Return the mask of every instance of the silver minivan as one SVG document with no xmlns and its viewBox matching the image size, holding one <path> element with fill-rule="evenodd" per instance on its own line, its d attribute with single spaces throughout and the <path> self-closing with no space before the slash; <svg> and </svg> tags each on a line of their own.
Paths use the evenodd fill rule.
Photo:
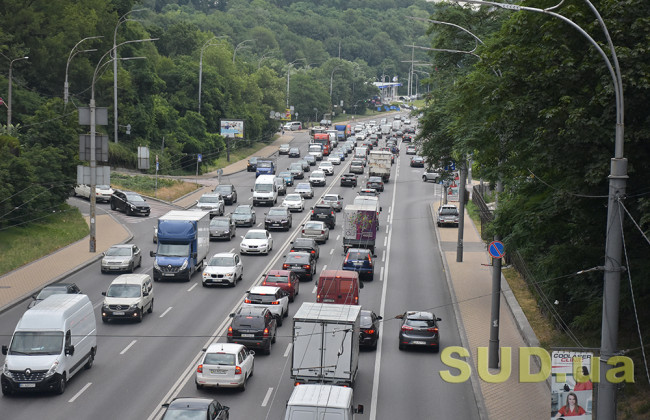
<svg viewBox="0 0 650 420">
<path fill-rule="evenodd" d="M 119 276 L 112 281 L 107 291 L 102 293 L 105 298 L 101 309 L 102 317 L 102 321 L 106 322 L 113 319 L 132 319 L 141 323 L 145 310 L 152 314 L 154 302 L 153 285 L 150 274 L 125 274 Z"/>
</svg>

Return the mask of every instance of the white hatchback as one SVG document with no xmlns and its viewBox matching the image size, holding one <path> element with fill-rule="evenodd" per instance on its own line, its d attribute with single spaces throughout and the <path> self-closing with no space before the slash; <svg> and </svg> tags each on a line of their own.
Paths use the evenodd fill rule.
<svg viewBox="0 0 650 420">
<path fill-rule="evenodd" d="M 254 370 L 254 358 L 255 352 L 240 344 L 228 343 L 212 343 L 204 352 L 196 371 L 195 381 L 197 389 L 201 389 L 205 387 L 225 387 L 238 388 L 242 391 L 245 390 L 248 378 L 252 377 Z"/>
<path fill-rule="evenodd" d="M 338 156 L 331 156 L 329 157 L 328 158 L 328 162 L 330 162 L 334 165 L 340 165 L 341 163 L 341 158 Z"/>
</svg>

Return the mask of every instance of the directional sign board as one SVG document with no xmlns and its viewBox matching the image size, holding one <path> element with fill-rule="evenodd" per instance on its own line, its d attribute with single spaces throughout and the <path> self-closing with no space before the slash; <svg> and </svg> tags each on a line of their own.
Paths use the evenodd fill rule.
<svg viewBox="0 0 650 420">
<path fill-rule="evenodd" d="M 505 248 L 503 243 L 499 241 L 494 241 L 489 244 L 489 245 L 488 249 L 490 254 L 493 258 L 501 258 L 504 256 L 505 252 Z"/>
</svg>

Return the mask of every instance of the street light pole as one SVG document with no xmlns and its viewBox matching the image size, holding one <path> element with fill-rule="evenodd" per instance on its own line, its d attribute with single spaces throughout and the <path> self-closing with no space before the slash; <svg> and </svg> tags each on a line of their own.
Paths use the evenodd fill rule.
<svg viewBox="0 0 650 420">
<path fill-rule="evenodd" d="M 332 102 L 333 82 L 333 75 L 335 71 L 341 67 L 341 65 L 338 65 L 334 67 L 331 73 L 330 82 L 329 97 L 330 95 L 330 119 L 332 119 Z"/>
<path fill-rule="evenodd" d="M 69 94 L 68 71 L 71 60 L 76 54 L 81 53 L 97 51 L 97 49 L 77 50 L 77 47 L 83 42 L 87 40 L 92 39 L 103 38 L 103 36 L 94 36 L 92 37 L 87 37 L 81 40 L 71 49 L 66 65 L 65 77 L 64 82 L 64 110 L 68 102 Z"/>
<path fill-rule="evenodd" d="M 301 59 L 297 59 L 292 62 L 288 64 L 287 77 L 286 98 L 286 109 L 289 109 L 289 101 L 290 81 L 290 72 L 292 65 L 299 61 L 303 60 L 307 60 L 303 58 L 299 58 Z"/>
<path fill-rule="evenodd" d="M 620 283 L 620 273 L 625 268 L 621 266 L 622 246 L 622 220 L 623 215 L 619 202 L 625 197 L 627 176 L 627 160 L 624 156 L 624 103 L 622 78 L 616 52 L 607 28 L 601 16 L 589 0 L 584 0 L 596 17 L 606 38 L 611 56 L 611 60 L 597 42 L 581 27 L 564 16 L 552 11 L 562 3 L 547 9 L 541 9 L 510 4 L 504 4 L 488 1 L 462 0 L 466 3 L 489 5 L 509 10 L 542 13 L 558 18 L 571 26 L 584 36 L 602 57 L 610 74 L 614 86 L 616 110 L 615 145 L 614 157 L 610 159 L 609 191 L 608 198 L 606 230 L 603 300 L 600 360 L 600 381 L 597 405 L 598 418 L 611 419 L 616 418 L 616 384 L 607 381 L 608 373 L 614 367 L 608 364 L 609 358 L 617 354 Z"/>
<path fill-rule="evenodd" d="M 220 38 L 224 38 L 227 36 L 223 36 L 217 37 L 215 36 L 206 41 L 202 47 L 200 53 L 199 73 L 198 94 L 198 114 L 201 115 L 201 107 L 202 85 L 202 71 L 203 55 L 204 51 L 208 46 L 217 45 L 211 42 Z"/>
<path fill-rule="evenodd" d="M 8 91 L 7 114 L 7 128 L 9 129 L 11 128 L 12 112 L 12 66 L 15 61 L 25 60 L 29 58 L 28 56 L 23 56 L 25 57 L 21 57 L 11 60 L 10 61 L 8 79 Z"/>
<path fill-rule="evenodd" d="M 237 50 L 240 48 L 248 47 L 248 45 L 243 45 L 249 42 L 254 42 L 254 40 L 250 39 L 240 42 L 235 48 L 233 54 L 233 63 L 235 63 L 235 59 Z"/>
</svg>

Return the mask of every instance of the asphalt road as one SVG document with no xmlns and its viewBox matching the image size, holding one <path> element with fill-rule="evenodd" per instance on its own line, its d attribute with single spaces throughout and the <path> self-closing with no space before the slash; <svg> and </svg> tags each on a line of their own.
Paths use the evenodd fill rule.
<svg viewBox="0 0 650 420">
<path fill-rule="evenodd" d="M 293 385 L 290 375 L 291 318 L 303 302 L 315 301 L 315 282 L 301 282 L 299 295 L 290 306 L 290 315 L 278 332 L 278 337 L 270 355 L 255 355 L 255 373 L 245 392 L 226 390 L 197 390 L 194 384 L 194 373 L 201 350 L 214 340 L 222 340 L 230 320 L 228 316 L 242 301 L 246 290 L 260 282 L 262 274 L 273 268 L 280 268 L 290 244 L 309 214 L 308 207 L 303 213 L 293 213 L 293 227 L 289 232 L 273 231 L 274 247 L 270 256 L 242 256 L 245 279 L 234 288 L 202 288 L 199 272 L 188 282 L 158 282 L 154 284 L 154 312 L 146 315 L 141 324 L 113 322 L 103 325 L 99 311 L 105 290 L 116 275 L 101 275 L 98 262 L 71 276 L 68 281 L 75 282 L 94 304 L 98 322 L 98 351 L 93 368 L 72 378 L 64 395 L 28 394 L 0 398 L 1 418 L 24 419 L 42 418 L 45 412 L 48 419 L 158 419 L 162 414 L 161 404 L 177 396 L 199 396 L 213 398 L 230 407 L 230 419 L 282 419 Z M 461 345 L 456 322 L 428 207 L 431 200 L 438 200 L 439 186 L 421 181 L 421 169 L 409 168 L 409 157 L 403 153 L 392 169 L 391 179 L 380 198 L 382 208 L 376 249 L 375 278 L 361 290 L 360 304 L 384 317 L 381 340 L 377 351 L 362 351 L 355 393 L 355 404 L 365 404 L 365 412 L 359 419 L 414 419 L 449 418 L 478 419 L 478 413 L 470 384 L 446 384 L 437 373 L 445 368 L 438 354 L 419 351 L 399 351 L 396 343 L 400 323 L 393 317 L 407 310 L 433 310 L 441 319 L 441 346 Z M 170 210 L 171 206 L 151 201 L 152 217 L 128 217 L 121 213 L 113 212 L 134 234 L 133 242 L 143 250 L 143 266 L 135 271 L 151 273 L 153 260 L 148 253 L 153 250 L 152 233 L 158 217 Z M 342 244 L 342 216 L 339 212 L 336 226 L 326 244 L 322 245 L 317 270 L 340 268 L 344 258 Z M 328 187 L 315 187 L 316 197 L 305 202 L 312 207 L 325 192 L 340 193 L 344 198 L 344 204 L 352 202 L 358 190 L 339 186 L 338 176 L 347 171 L 348 157 L 328 179 Z M 28 305 L 27 301 L 0 315 L 0 343 L 8 345 L 16 323 Z M 223 178 L 221 183 L 232 183 L 238 190 L 238 204 L 252 202 L 250 190 L 255 178 L 253 173 L 242 172 Z M 239 227 L 235 240 L 211 243 L 210 253 L 237 251 L 241 238 L 248 228 Z M 292 144 L 306 154 L 309 139 L 307 133 L 296 136 Z M 277 156 L 279 170 L 284 170 L 293 160 L 285 156 Z M 262 227 L 266 208 L 256 207 L 257 224 Z M 72 197 L 71 202 L 83 209 L 87 202 Z M 112 212 L 107 204 L 98 204 L 98 211 Z M 236 205 L 226 206 L 227 211 L 233 211 Z"/>
</svg>

